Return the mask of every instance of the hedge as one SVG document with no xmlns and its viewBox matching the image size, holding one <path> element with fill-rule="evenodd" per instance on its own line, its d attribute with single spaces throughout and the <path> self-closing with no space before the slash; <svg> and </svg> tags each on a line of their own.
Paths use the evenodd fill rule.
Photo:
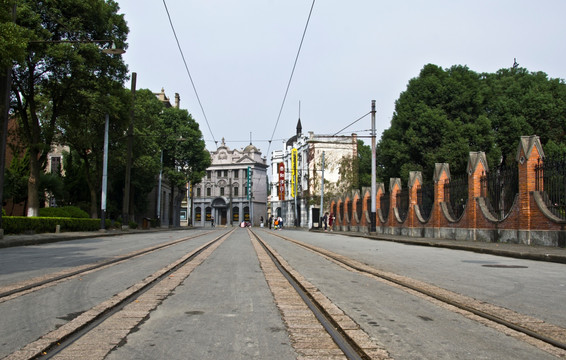
<svg viewBox="0 0 566 360">
<path fill-rule="evenodd" d="M 3 226 L 5 234 L 18 234 L 28 232 L 37 233 L 56 232 L 56 225 L 60 225 L 60 231 L 95 231 L 100 229 L 101 219 L 58 217 L 17 217 L 7 216 L 3 218 Z M 109 228 L 111 224 L 111 220 L 105 220 L 106 228 Z"/>
<path fill-rule="evenodd" d="M 39 217 L 55 217 L 76 218 L 88 218 L 90 217 L 88 213 L 78 207 L 74 206 L 65 206 L 61 207 L 48 207 L 39 209 Z"/>
</svg>

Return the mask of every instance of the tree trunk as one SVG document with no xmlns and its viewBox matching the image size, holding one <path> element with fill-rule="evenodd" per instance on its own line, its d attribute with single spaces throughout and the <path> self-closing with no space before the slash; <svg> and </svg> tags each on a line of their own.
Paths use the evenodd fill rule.
<svg viewBox="0 0 566 360">
<path fill-rule="evenodd" d="M 27 204 L 28 202 L 27 217 L 37 217 L 39 214 L 39 184 L 40 164 L 38 159 L 39 155 L 37 150 L 32 147 L 30 149 L 30 175 L 28 179 L 28 197 Z"/>
<path fill-rule="evenodd" d="M 168 220 L 169 227 L 172 227 L 173 225 L 173 213 L 174 205 L 173 207 L 174 199 L 174 193 L 175 185 L 173 181 L 170 181 L 171 193 L 171 195 L 169 201 L 169 222 Z"/>
</svg>

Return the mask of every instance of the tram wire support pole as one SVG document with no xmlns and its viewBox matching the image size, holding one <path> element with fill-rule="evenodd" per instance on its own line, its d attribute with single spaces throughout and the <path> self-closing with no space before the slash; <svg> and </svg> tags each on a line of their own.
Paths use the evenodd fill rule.
<svg viewBox="0 0 566 360">
<path fill-rule="evenodd" d="M 132 73 L 131 83 L 132 105 L 130 112 L 130 122 L 127 133 L 127 155 L 126 164 L 125 183 L 123 200 L 122 219 L 122 228 L 129 228 L 130 203 L 131 181 L 132 154 L 133 148 L 133 129 L 134 131 L 135 101 L 136 90 L 137 72 Z"/>
<path fill-rule="evenodd" d="M 370 232 L 376 232 L 376 118 L 375 120 L 376 111 L 375 106 L 376 100 L 372 100 L 371 107 L 371 133 L 372 151 L 371 174 L 371 211 L 370 228 Z"/>
</svg>

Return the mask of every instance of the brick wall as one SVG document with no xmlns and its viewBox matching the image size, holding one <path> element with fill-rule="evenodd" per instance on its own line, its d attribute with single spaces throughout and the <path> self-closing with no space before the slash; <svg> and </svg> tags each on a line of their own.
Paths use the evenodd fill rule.
<svg viewBox="0 0 566 360">
<path fill-rule="evenodd" d="M 420 172 L 411 172 L 408 180 L 409 208 L 405 219 L 400 219 L 397 207 L 397 193 L 403 189 L 399 178 L 389 179 L 389 209 L 387 217 L 382 210 L 380 200 L 382 194 L 386 194 L 384 183 L 378 183 L 376 189 L 376 233 L 404 235 L 409 236 L 450 238 L 458 240 L 497 242 L 506 242 L 550 246 L 566 247 L 566 221 L 555 216 L 546 208 L 541 191 L 536 191 L 536 183 L 535 167 L 545 156 L 538 136 L 525 136 L 520 139 L 516 158 L 518 169 L 518 193 L 512 206 L 503 219 L 499 219 L 491 213 L 485 197 L 486 189 L 482 189 L 481 177 L 489 170 L 485 152 L 473 152 L 469 154 L 467 173 L 468 184 L 467 188 L 468 196 L 466 206 L 460 219 L 454 219 L 449 210 L 450 204 L 445 202 L 444 186 L 451 178 L 448 163 L 436 164 L 434 176 L 434 199 L 429 218 L 425 220 L 420 212 L 416 189 L 424 183 Z M 370 204 L 371 196 L 371 188 L 365 188 L 360 192 L 349 193 L 331 201 L 331 209 L 339 209 L 344 206 L 344 216 L 336 215 L 335 230 L 368 232 L 370 228 L 371 214 Z M 357 199 L 361 199 L 362 217 L 357 216 Z M 353 211 L 350 219 L 346 213 L 349 206 Z"/>
</svg>

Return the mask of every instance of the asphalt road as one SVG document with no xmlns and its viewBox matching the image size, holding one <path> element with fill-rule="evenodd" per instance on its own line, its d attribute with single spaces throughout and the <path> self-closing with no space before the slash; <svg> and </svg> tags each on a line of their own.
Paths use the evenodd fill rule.
<svg viewBox="0 0 566 360">
<path fill-rule="evenodd" d="M 471 252 L 410 245 L 352 237 L 333 233 L 316 233 L 290 230 L 272 231 L 255 229 L 293 267 L 357 323 L 396 359 L 550 359 L 554 356 L 524 341 L 516 335 L 455 311 L 446 306 L 358 273 L 347 270 L 331 261 L 276 236 L 283 235 L 356 259 L 375 268 L 418 280 L 533 317 L 566 328 L 566 311 L 562 305 L 566 296 L 565 264 L 516 259 Z M 238 229 L 198 267 L 109 354 L 108 359 L 295 359 L 297 355 L 264 276 L 246 229 Z M 108 299 L 227 230 L 217 228 L 209 234 L 75 278 L 14 299 L 0 302 L 0 358 L 64 324 L 75 316 Z M 86 264 L 100 261 L 175 239 L 205 233 L 201 230 L 140 233 L 112 237 L 90 238 L 33 246 L 0 249 L 0 287 Z"/>
</svg>

